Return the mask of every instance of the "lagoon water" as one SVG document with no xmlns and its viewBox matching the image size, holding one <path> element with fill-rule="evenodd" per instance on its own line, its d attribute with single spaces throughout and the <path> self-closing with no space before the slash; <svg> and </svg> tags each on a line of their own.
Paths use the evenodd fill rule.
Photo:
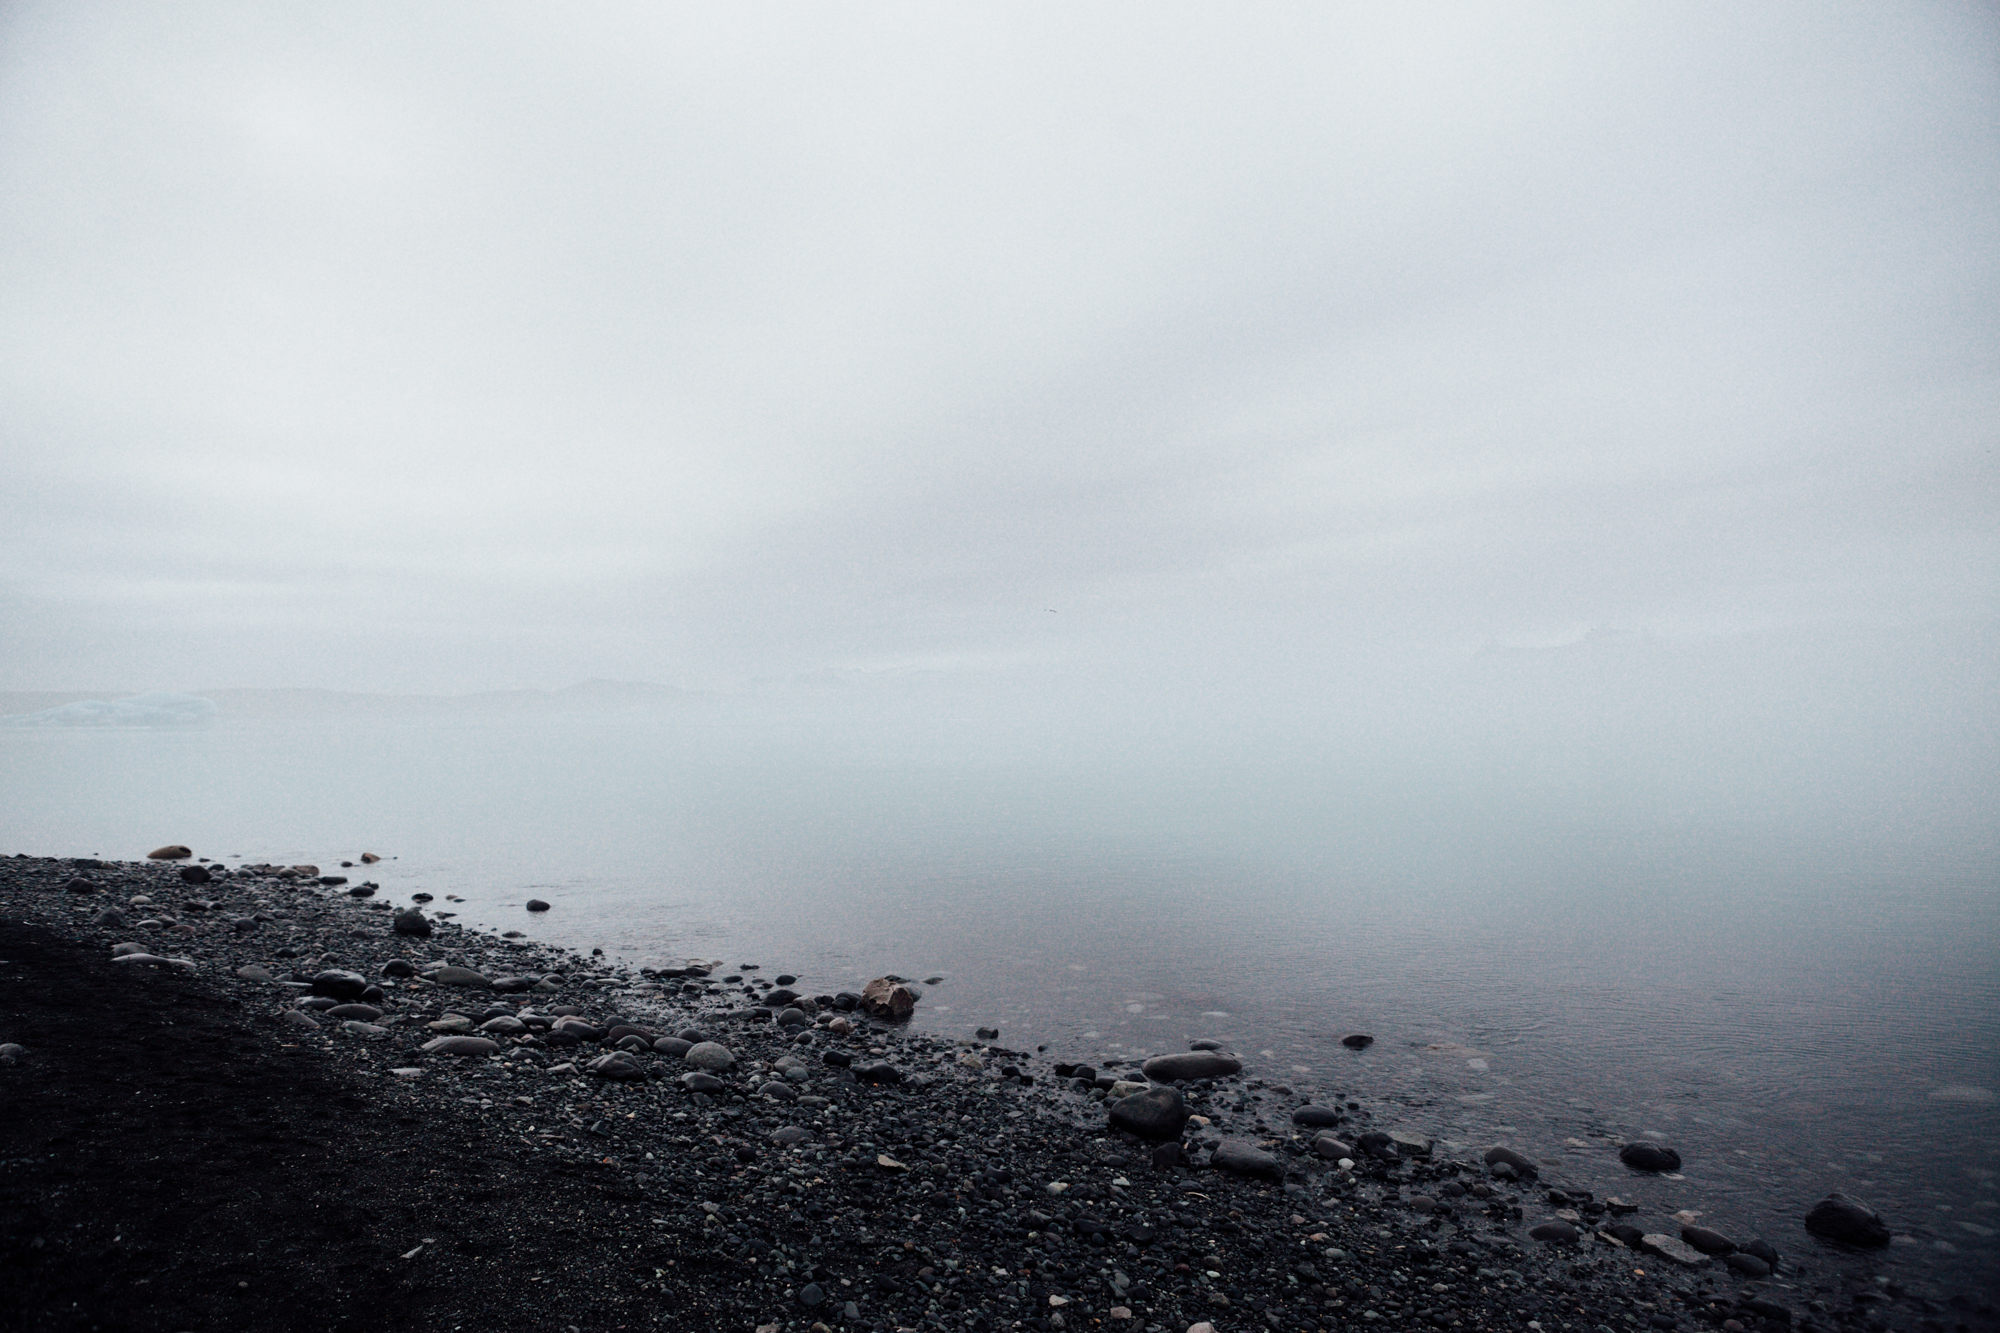
<svg viewBox="0 0 2000 1333">
<path fill-rule="evenodd" d="M 220 715 L 199 726 L 0 729 L 0 851 L 132 858 L 167 840 L 225 860 L 338 863 L 372 849 L 392 858 L 369 871 L 392 900 L 424 888 L 461 918 L 641 963 L 695 957 L 796 972 L 813 989 L 845 988 L 885 971 L 932 977 L 917 1023 L 953 1034 L 997 1024 L 1006 1042 L 1076 1059 L 1130 1058 L 1223 1038 L 1271 1082 L 1399 1105 L 1399 1116 L 1453 1141 L 1512 1144 L 1568 1162 L 1562 1175 L 1800 1253 L 1817 1250 L 1797 1221 L 1813 1199 L 1840 1188 L 1884 1210 L 1902 1239 L 1882 1262 L 1945 1288 L 1990 1285 L 2000 1230 L 2000 861 L 1961 838 L 1941 847 L 1899 813 L 1859 824 L 1781 801 L 1674 799 L 1670 788 L 1590 794 L 1533 769 L 1387 763 L 1361 743 L 1331 755 L 1266 732 L 1253 744 L 1203 747 L 1023 739 L 1030 714 L 972 725 L 946 700 L 858 703 L 802 694 L 756 704 L 696 699 L 674 707 L 497 715 Z M 1687 1158 L 1684 1180 L 1639 1180 L 1616 1167 L 1608 1141 L 1660 1134 Z M 1359 1055 L 1338 1044 L 1351 1031 L 1378 1038 Z M 555 904 L 545 916 L 521 910 L 530 895 Z"/>
</svg>

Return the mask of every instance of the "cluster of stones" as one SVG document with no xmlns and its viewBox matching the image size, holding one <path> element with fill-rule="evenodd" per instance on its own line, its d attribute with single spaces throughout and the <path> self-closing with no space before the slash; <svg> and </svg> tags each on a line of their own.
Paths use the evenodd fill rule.
<svg viewBox="0 0 2000 1333">
<path fill-rule="evenodd" d="M 1312 1100 L 1256 1077 L 1219 1041 L 1101 1068 L 1002 1047 L 995 1027 L 958 1041 L 905 1029 L 922 991 L 900 976 L 815 996 L 747 964 L 729 976 L 709 960 L 633 971 L 539 944 L 511 942 L 349 893 L 300 867 L 208 870 L 198 898 L 177 874 L 77 861 L 58 870 L 143 889 L 90 917 L 90 929 L 115 935 L 118 964 L 195 970 L 263 1007 L 279 1044 L 313 1043 L 380 1081 L 383 1097 L 447 1102 L 661 1207 L 749 1277 L 746 1300 L 832 1325 L 1058 1329 L 1109 1323 L 1160 1329 L 1218 1318 L 1275 1327 L 1405 1326 L 1594 1329 L 1614 1316 L 1626 1327 L 1802 1328 L 1851 1322 L 1760 1288 L 1785 1269 L 1775 1247 L 1693 1225 L 1635 1226 L 1636 1206 L 1542 1174 L 1552 1166 L 1508 1145 L 1456 1158 L 1411 1125 L 1383 1123 L 1357 1100 Z M 1880 1245 L 1888 1232 L 1865 1206 L 1834 1195 L 1807 1216 L 1811 1232 L 1846 1246 Z M 1649 1176 L 1681 1167 L 1671 1148 L 1634 1142 L 1619 1153 L 1625 1170 Z M 30 1056 L 19 1044 L 0 1049 L 0 1061 Z"/>
</svg>

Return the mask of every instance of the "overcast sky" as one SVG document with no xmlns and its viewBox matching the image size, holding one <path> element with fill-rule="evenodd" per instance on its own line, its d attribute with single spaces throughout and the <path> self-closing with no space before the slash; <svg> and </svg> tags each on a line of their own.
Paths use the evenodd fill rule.
<svg viewBox="0 0 2000 1333">
<path fill-rule="evenodd" d="M 1992 622 L 1996 611 L 2000 317 L 2000 22 L 1981 4 L 908 5 L 97 4 L 66 0 L 0 12 L 0 689 L 319 685 L 383 691 L 553 687 L 591 676 L 717 685 L 831 668 L 1005 668 L 1156 655 L 1255 665 L 1374 643 L 1421 651 L 1560 644 L 1601 626 L 1669 639 Z"/>
</svg>

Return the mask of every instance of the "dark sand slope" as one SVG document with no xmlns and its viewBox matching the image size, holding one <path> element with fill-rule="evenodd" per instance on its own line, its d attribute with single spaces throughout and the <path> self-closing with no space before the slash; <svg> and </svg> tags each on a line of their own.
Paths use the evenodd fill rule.
<svg viewBox="0 0 2000 1333">
<path fill-rule="evenodd" d="M 1108 1129 L 1104 1110 L 1030 1054 L 902 1033 L 857 1017 L 850 1035 L 825 1007 L 783 1028 L 749 985 L 628 975 L 588 959 L 438 925 L 429 940 L 392 934 L 389 914 L 314 881 L 238 873 L 190 887 L 171 866 L 0 861 L 0 1039 L 27 1049 L 0 1067 L 0 1329 L 695 1329 L 1189 1329 L 1538 1329 L 1990 1327 L 1990 1311 L 1895 1296 L 1862 1278 L 1806 1291 L 1777 1276 L 1757 1283 L 1711 1259 L 1686 1267 L 1601 1237 L 1602 1203 L 1496 1177 L 1480 1159 L 1373 1162 L 1349 1170 L 1310 1151 L 1311 1128 L 1271 1127 L 1251 1165 L 1283 1180 L 1239 1176 L 1201 1164 L 1220 1125 L 1190 1125 L 1186 1164 L 1155 1165 L 1155 1146 Z M 372 980 L 394 959 L 546 979 L 524 993 L 386 979 L 376 1021 L 301 1018 L 289 969 L 351 968 Z M 624 1081 L 584 1073 L 614 1017 L 663 1034 L 697 1027 L 734 1054 L 713 1096 L 686 1089 L 687 1064 L 669 1049 L 636 1051 Z M 447 1013 L 534 1019 L 491 1054 L 457 1057 L 421 1051 Z M 110 961 L 123 940 L 194 962 L 191 970 Z M 597 1025 L 573 1046 L 541 1019 L 566 1004 Z M 1530 1233 L 1567 1206 L 1582 1225 L 1577 1239 L 1543 1242 Z M 1370 1113 L 1342 1107 L 1339 1133 L 1359 1139 Z"/>
</svg>

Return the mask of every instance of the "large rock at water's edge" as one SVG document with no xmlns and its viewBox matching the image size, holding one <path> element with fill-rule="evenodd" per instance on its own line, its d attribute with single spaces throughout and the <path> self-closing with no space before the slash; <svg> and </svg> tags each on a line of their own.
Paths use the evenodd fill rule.
<svg viewBox="0 0 2000 1333">
<path fill-rule="evenodd" d="M 1177 1090 L 1163 1087 L 1138 1092 L 1109 1104 L 1109 1120 L 1113 1129 L 1122 1129 L 1143 1139 L 1156 1141 L 1178 1140 L 1190 1116 L 1184 1100 Z"/>
<path fill-rule="evenodd" d="M 1235 1175 L 1281 1183 L 1285 1174 L 1283 1166 L 1277 1157 L 1246 1142 L 1230 1139 L 1223 1142 L 1215 1149 L 1211 1157 L 1211 1166 Z"/>
<path fill-rule="evenodd" d="M 1533 1179 L 1539 1176 L 1539 1167 L 1533 1160 L 1514 1150 L 1506 1147 L 1494 1147 L 1486 1153 L 1483 1160 L 1489 1167 L 1504 1166 L 1517 1178 Z"/>
<path fill-rule="evenodd" d="M 1891 1234 L 1888 1226 L 1878 1213 L 1860 1201 L 1836 1192 L 1814 1205 L 1804 1219 L 1805 1228 L 1813 1234 L 1829 1240 L 1864 1248 L 1880 1248 L 1891 1244 Z"/>
<path fill-rule="evenodd" d="M 395 912 L 392 923 L 394 934 L 419 937 L 429 937 L 432 933 L 432 924 L 423 914 L 420 909 L 412 908 Z"/>
<path fill-rule="evenodd" d="M 884 977 L 868 981 L 861 994 L 861 1007 L 872 1016 L 893 1021 L 901 1021 L 911 1017 L 918 997 L 911 987 Z"/>
<path fill-rule="evenodd" d="M 1620 1161 L 1632 1169 L 1650 1172 L 1668 1172 L 1680 1170 L 1682 1163 L 1681 1158 L 1677 1151 L 1647 1142 L 1627 1143 L 1619 1152 Z"/>
<path fill-rule="evenodd" d="M 1223 1077 L 1241 1072 L 1242 1062 L 1231 1054 L 1219 1051 L 1193 1051 L 1152 1057 L 1143 1063 L 1142 1072 L 1150 1079 L 1165 1082 Z"/>
<path fill-rule="evenodd" d="M 193 854 L 191 849 L 184 845 L 165 845 L 148 853 L 148 859 L 161 860 L 183 860 L 192 858 Z"/>
</svg>

